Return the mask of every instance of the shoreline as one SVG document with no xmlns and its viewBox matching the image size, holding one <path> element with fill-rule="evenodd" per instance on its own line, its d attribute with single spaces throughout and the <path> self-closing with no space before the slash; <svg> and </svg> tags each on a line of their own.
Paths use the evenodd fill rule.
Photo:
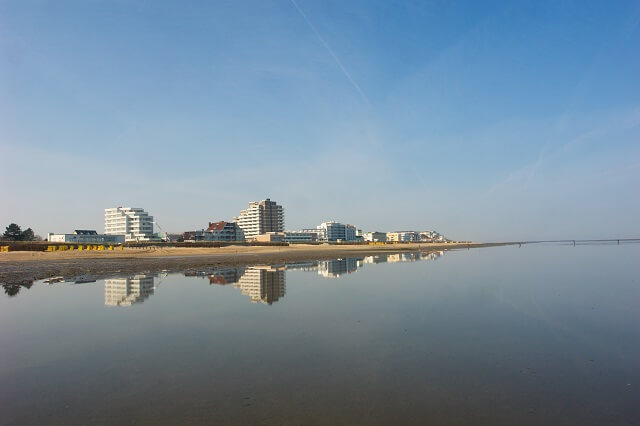
<svg viewBox="0 0 640 426">
<path fill-rule="evenodd" d="M 418 251 L 422 252 L 489 247 L 517 244 L 512 242 L 496 243 L 415 243 L 372 246 L 354 245 L 306 245 L 302 244 L 290 246 L 230 246 L 215 248 L 181 248 L 169 247 L 127 248 L 121 251 L 112 251 L 12 252 L 0 253 L 0 284 L 12 284 L 29 282 L 56 277 L 62 277 L 66 279 L 83 278 L 100 279 L 108 276 L 158 272 L 162 271 L 179 272 L 201 267 L 232 266 L 246 266 L 317 260 L 327 260 L 350 257 Z"/>
</svg>

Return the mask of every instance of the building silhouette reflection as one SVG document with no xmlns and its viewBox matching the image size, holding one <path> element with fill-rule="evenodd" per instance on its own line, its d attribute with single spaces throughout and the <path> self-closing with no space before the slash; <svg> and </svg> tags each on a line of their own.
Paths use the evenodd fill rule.
<svg viewBox="0 0 640 426">
<path fill-rule="evenodd" d="M 444 254 L 444 251 L 430 251 L 428 252 L 409 252 L 389 254 L 379 254 L 357 258 L 350 258 L 321 261 L 315 262 L 315 266 L 312 268 L 308 266 L 306 268 L 300 267 L 290 268 L 287 265 L 287 269 L 291 269 L 316 270 L 319 275 L 328 278 L 339 278 L 346 274 L 350 274 L 367 264 L 393 263 L 406 262 L 413 262 L 423 260 L 435 260 Z"/>
<path fill-rule="evenodd" d="M 210 285 L 225 285 L 237 283 L 237 282 L 244 272 L 245 268 L 241 267 L 218 267 L 214 268 L 210 268 L 203 270 L 184 272 L 185 277 L 199 277 L 208 280 Z"/>
<path fill-rule="evenodd" d="M 130 306 L 142 302 L 151 296 L 154 292 L 154 275 L 133 275 L 135 276 L 124 278 L 118 278 L 106 279 L 104 285 L 104 295 L 105 305 L 110 306 Z"/>
<path fill-rule="evenodd" d="M 249 296 L 252 303 L 260 302 L 270 305 L 284 297 L 286 291 L 285 274 L 285 268 L 283 264 L 282 266 L 258 266 L 246 268 L 234 286 L 240 288 L 242 294 Z"/>
<path fill-rule="evenodd" d="M 354 272 L 368 264 L 407 262 L 414 262 L 422 260 L 437 260 L 445 251 L 431 251 L 429 252 L 411 252 L 388 254 L 379 254 L 368 256 L 316 261 L 295 262 L 282 265 L 271 265 L 244 267 L 215 267 L 194 271 L 188 271 L 183 274 L 187 277 L 198 277 L 208 281 L 210 285 L 221 286 L 232 285 L 240 290 L 242 294 L 249 297 L 251 303 L 261 303 L 270 305 L 284 298 L 286 291 L 286 270 L 293 270 L 308 272 L 314 272 L 323 277 L 337 279 Z M 105 305 L 112 306 L 130 306 L 142 302 L 154 294 L 154 275 L 136 275 L 126 278 L 105 279 Z"/>
<path fill-rule="evenodd" d="M 248 296 L 253 304 L 258 302 L 271 305 L 284 297 L 286 293 L 286 270 L 294 270 L 306 272 L 314 272 L 323 277 L 336 279 L 355 272 L 360 268 L 369 264 L 405 262 L 413 262 L 421 260 L 435 260 L 444 255 L 445 251 L 407 252 L 389 254 L 377 254 L 369 256 L 326 260 L 294 262 L 282 265 L 241 267 L 211 267 L 196 271 L 192 270 L 184 272 L 185 277 L 200 277 L 209 281 L 210 285 L 222 286 L 231 285 L 240 289 L 243 294 Z M 137 274 L 123 278 L 104 279 L 104 304 L 108 306 L 129 306 L 141 303 L 154 294 L 156 274 Z M 80 284 L 96 282 L 94 276 L 85 275 L 77 277 L 69 278 L 58 276 L 41 281 L 50 285 L 59 283 Z M 14 282 L 0 284 L 6 296 L 12 297 L 18 295 L 21 290 L 28 289 L 33 285 L 33 281 Z M 165 278 L 161 276 L 160 283 Z"/>
<path fill-rule="evenodd" d="M 338 259 L 319 262 L 317 268 L 318 274 L 327 278 L 338 278 L 342 275 L 354 272 L 358 269 L 358 266 L 362 266 L 363 258 L 346 258 L 344 259 Z"/>
<path fill-rule="evenodd" d="M 228 268 L 220 268 L 213 271 L 208 275 L 209 283 L 211 285 L 225 285 L 234 284 L 238 282 L 243 274 L 246 268 L 236 268 L 230 267 Z"/>
<path fill-rule="evenodd" d="M 367 256 L 363 259 L 363 263 L 366 264 L 376 264 L 383 263 L 387 262 L 388 255 L 384 254 L 380 254 L 382 255 L 377 255 Z"/>
</svg>

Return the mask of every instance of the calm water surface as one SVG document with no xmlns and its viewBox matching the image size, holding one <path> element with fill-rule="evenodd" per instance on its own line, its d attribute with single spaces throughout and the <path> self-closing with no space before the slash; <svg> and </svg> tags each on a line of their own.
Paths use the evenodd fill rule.
<svg viewBox="0 0 640 426">
<path fill-rule="evenodd" d="M 438 424 L 499 424 L 640 425 L 640 244 L 613 245 L 543 245 L 386 256 L 246 268 L 205 269 L 190 274 L 142 274 L 84 283 L 35 283 L 30 287 L 5 287 L 0 306 L 0 424 Z"/>
</svg>

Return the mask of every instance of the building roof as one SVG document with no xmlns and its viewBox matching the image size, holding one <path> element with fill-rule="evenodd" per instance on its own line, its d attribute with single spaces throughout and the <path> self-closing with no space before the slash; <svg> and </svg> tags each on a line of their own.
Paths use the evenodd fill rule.
<svg viewBox="0 0 640 426">
<path fill-rule="evenodd" d="M 230 222 L 220 221 L 218 222 L 209 222 L 209 226 L 207 229 L 208 231 L 223 230 L 223 228 Z"/>
<path fill-rule="evenodd" d="M 93 230 L 74 230 L 74 234 L 81 235 L 97 235 L 97 231 Z"/>
</svg>

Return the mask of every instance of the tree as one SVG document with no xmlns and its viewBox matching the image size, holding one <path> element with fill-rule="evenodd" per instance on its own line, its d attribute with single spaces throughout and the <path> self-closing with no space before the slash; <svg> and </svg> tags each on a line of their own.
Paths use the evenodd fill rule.
<svg viewBox="0 0 640 426">
<path fill-rule="evenodd" d="M 20 286 L 19 285 L 7 284 L 3 284 L 2 286 L 4 290 L 5 294 L 6 294 L 10 297 L 14 297 L 18 294 L 20 290 Z"/>
<path fill-rule="evenodd" d="M 2 237 L 6 240 L 15 241 L 39 241 L 43 238 L 36 236 L 34 232 L 31 228 L 27 228 L 26 230 L 22 231 L 20 226 L 12 222 L 6 229 Z"/>
<path fill-rule="evenodd" d="M 21 233 L 21 240 L 26 241 L 31 241 L 35 240 L 35 235 L 32 229 L 30 228 L 28 228 Z"/>
<path fill-rule="evenodd" d="M 17 295 L 23 287 L 27 289 L 31 288 L 33 284 L 33 281 L 23 281 L 25 282 L 17 283 L 10 283 L 2 284 L 4 291 L 9 297 L 13 297 Z"/>
<path fill-rule="evenodd" d="M 7 226 L 5 231 L 3 235 L 6 239 L 10 240 L 17 241 L 21 240 L 23 234 L 21 230 L 20 226 L 14 223 L 12 223 L 8 226 Z"/>
</svg>

